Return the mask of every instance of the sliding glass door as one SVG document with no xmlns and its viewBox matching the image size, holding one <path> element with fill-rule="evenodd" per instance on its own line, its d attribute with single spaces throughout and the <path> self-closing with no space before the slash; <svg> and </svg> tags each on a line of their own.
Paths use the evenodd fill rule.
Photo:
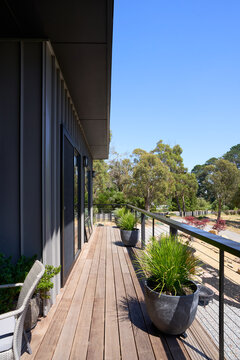
<svg viewBox="0 0 240 360">
<path fill-rule="evenodd" d="M 63 127 L 63 144 L 62 151 L 63 149 L 62 178 L 62 254 L 62 282 L 64 284 L 78 254 L 80 250 L 81 243 L 80 214 L 81 207 L 80 206 L 80 174 L 81 170 L 80 163 L 80 156 L 74 145 L 72 139 Z"/>
</svg>

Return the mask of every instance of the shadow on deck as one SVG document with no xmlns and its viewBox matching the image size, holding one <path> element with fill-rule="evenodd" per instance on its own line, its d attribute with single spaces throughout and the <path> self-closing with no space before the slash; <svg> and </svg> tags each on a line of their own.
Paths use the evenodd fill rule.
<svg viewBox="0 0 240 360">
<path fill-rule="evenodd" d="M 103 359 L 110 360 L 121 359 L 125 360 L 140 359 L 146 360 L 155 359 L 159 360 L 170 359 L 176 360 L 187 359 L 218 359 L 218 351 L 215 345 L 209 338 L 196 319 L 187 333 L 187 338 L 183 339 L 173 336 L 162 335 L 152 324 L 147 314 L 141 285 L 135 273 L 131 258 L 131 251 L 121 245 L 119 229 L 109 226 L 96 227 L 89 242 L 84 247 L 65 286 L 59 295 L 56 303 L 51 309 L 47 317 L 41 320 L 37 326 L 32 332 L 31 346 L 33 351 L 33 355 L 23 354 L 22 359 L 46 360 L 51 359 L 60 360 L 75 359 L 80 360 L 91 359 L 98 360 Z"/>
</svg>

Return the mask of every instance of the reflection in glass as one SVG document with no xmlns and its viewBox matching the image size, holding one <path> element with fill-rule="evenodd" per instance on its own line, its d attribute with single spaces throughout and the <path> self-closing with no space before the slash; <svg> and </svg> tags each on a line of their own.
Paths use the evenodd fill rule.
<svg viewBox="0 0 240 360">
<path fill-rule="evenodd" d="M 89 181 L 88 176 L 88 171 L 85 167 L 85 196 L 84 194 L 85 198 L 85 205 L 84 209 L 85 219 L 87 219 L 89 215 L 89 195 L 88 188 L 89 186 L 88 179 Z"/>
<path fill-rule="evenodd" d="M 90 217 L 90 213 L 89 194 L 89 172 L 86 167 L 85 170 L 85 174 L 84 172 L 85 180 L 85 184 L 84 203 L 84 216 L 85 222 L 84 220 L 85 226 L 85 242 L 87 242 L 90 236 L 91 230 Z"/>
<path fill-rule="evenodd" d="M 79 233 L 80 235 L 79 226 L 79 180 L 79 176 L 78 157 L 78 153 L 75 149 L 74 154 L 74 250 L 75 256 L 79 249 Z"/>
</svg>

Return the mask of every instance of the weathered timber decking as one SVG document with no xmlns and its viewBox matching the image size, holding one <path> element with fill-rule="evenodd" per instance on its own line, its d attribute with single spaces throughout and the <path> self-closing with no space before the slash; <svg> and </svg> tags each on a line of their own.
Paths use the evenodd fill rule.
<svg viewBox="0 0 240 360">
<path fill-rule="evenodd" d="M 42 320 L 32 332 L 31 346 L 33 351 L 32 355 L 24 354 L 21 359 L 49 360 L 47 359 L 61 360 L 74 359 L 81 360 L 90 359 L 99 360 L 103 359 L 110 360 L 120 359 L 127 360 L 139 359 L 143 360 L 186 359 L 218 359 L 218 352 L 215 346 L 206 334 L 200 324 L 196 320 L 187 333 L 187 339 L 182 339 L 172 336 L 164 336 L 157 332 L 153 327 L 147 315 L 141 286 L 137 278 L 129 255 L 130 250 L 122 246 L 118 229 L 107 226 L 95 228 L 89 243 L 85 245 L 65 286 L 58 297 L 57 302 L 52 308 L 46 318 Z"/>
</svg>

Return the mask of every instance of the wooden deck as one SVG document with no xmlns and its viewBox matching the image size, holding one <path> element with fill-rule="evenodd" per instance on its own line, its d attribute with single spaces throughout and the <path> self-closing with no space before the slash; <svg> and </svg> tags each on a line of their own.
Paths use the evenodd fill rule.
<svg viewBox="0 0 240 360">
<path fill-rule="evenodd" d="M 89 359 L 99 360 L 103 359 L 110 360 L 120 359 L 127 360 L 140 359 L 144 360 L 165 359 L 218 359 L 218 352 L 214 344 L 208 337 L 201 326 L 196 320 L 187 333 L 187 338 L 182 339 L 172 336 L 164 336 L 157 332 L 153 327 L 147 315 L 141 286 L 137 278 L 129 255 L 132 251 L 122 246 L 118 229 L 107 226 L 99 226 L 94 231 L 89 243 L 85 245 L 65 286 L 58 297 L 56 304 L 52 307 L 47 317 L 41 320 L 32 332 L 31 346 L 33 351 L 32 355 L 24 353 L 21 359 L 49 360 L 47 359 L 62 360 L 72 359 L 81 360 Z"/>
</svg>

